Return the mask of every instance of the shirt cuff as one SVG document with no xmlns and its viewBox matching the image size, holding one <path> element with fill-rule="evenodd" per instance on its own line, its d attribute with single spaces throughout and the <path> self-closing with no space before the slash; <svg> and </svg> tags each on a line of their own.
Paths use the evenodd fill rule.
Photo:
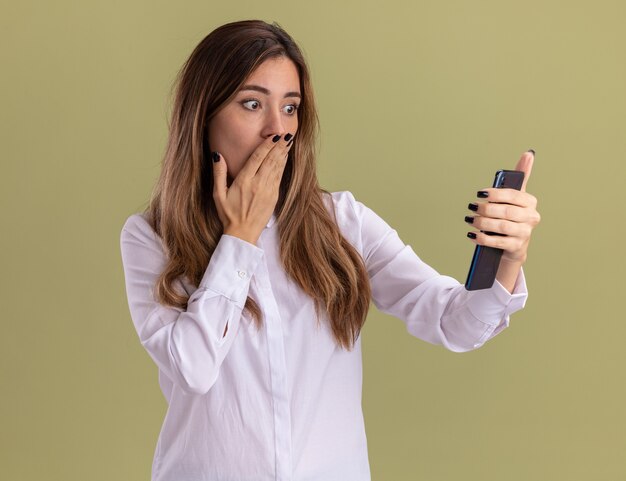
<svg viewBox="0 0 626 481">
<path fill-rule="evenodd" d="M 250 280 L 264 253 L 263 249 L 249 242 L 232 235 L 223 234 L 220 239 L 212 255 L 204 275 L 200 283 L 199 288 L 209 289 L 227 297 L 243 309 L 247 296 Z"/>
<path fill-rule="evenodd" d="M 512 293 L 509 293 L 507 289 L 496 279 L 491 288 L 469 292 L 470 296 L 468 303 L 468 307 L 474 316 L 487 324 L 496 326 L 499 325 L 504 318 L 524 307 L 528 297 L 528 294 L 524 272 L 522 266 L 516 280 Z"/>
</svg>

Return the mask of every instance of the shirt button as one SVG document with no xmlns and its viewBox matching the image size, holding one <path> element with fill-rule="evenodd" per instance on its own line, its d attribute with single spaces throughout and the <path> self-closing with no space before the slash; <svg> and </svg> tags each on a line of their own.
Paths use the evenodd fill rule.
<svg viewBox="0 0 626 481">
<path fill-rule="evenodd" d="M 242 278 L 246 277 L 246 272 L 244 271 L 239 270 L 238 273 L 239 277 Z"/>
</svg>

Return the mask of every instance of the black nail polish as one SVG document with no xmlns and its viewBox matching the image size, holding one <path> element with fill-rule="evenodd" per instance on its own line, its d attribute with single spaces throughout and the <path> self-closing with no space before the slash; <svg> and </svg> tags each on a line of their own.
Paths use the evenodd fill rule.
<svg viewBox="0 0 626 481">
<path fill-rule="evenodd" d="M 468 237 L 472 239 L 475 239 L 476 238 L 476 234 L 473 232 L 468 232 L 467 234 L 467 238 Z"/>
<path fill-rule="evenodd" d="M 477 193 L 477 197 L 482 198 L 487 198 L 488 196 L 488 192 L 486 191 L 478 191 Z"/>
<path fill-rule="evenodd" d="M 215 151 L 212 153 L 212 157 L 214 162 L 218 162 L 220 157 L 220 156 L 219 152 Z"/>
<path fill-rule="evenodd" d="M 534 149 L 529 149 L 528 152 L 532 152 L 533 154 L 534 157 L 536 155 Z"/>
<path fill-rule="evenodd" d="M 470 216 L 465 216 L 465 222 L 467 222 L 471 224 L 472 222 L 473 224 L 474 218 L 475 217 Z"/>
<path fill-rule="evenodd" d="M 292 135 L 293 134 L 289 133 L 285 135 L 284 139 L 285 141 L 289 141 L 292 137 Z"/>
<path fill-rule="evenodd" d="M 272 140 L 275 144 L 281 137 L 281 135 L 275 135 L 272 139 Z"/>
<path fill-rule="evenodd" d="M 474 203 L 469 203 L 467 208 L 473 211 L 477 211 L 478 209 L 478 204 Z"/>
</svg>

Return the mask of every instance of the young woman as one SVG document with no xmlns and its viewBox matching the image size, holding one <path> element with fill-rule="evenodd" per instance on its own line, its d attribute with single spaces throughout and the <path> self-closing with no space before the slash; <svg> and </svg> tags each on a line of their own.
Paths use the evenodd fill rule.
<svg viewBox="0 0 626 481">
<path fill-rule="evenodd" d="M 127 218 L 121 233 L 121 249 L 130 313 L 140 341 L 159 368 L 159 383 L 169 406 L 159 437 L 152 467 L 153 481 L 255 481 L 276 480 L 363 481 L 371 479 L 361 403 L 362 369 L 360 334 L 372 299 L 377 308 L 404 321 L 409 334 L 459 353 L 478 348 L 509 325 L 510 315 L 524 306 L 527 293 L 522 267 L 533 227 L 540 221 L 533 195 L 508 189 L 485 189 L 489 201 L 474 203 L 473 227 L 507 235 L 486 236 L 477 231 L 474 242 L 505 249 L 496 282 L 489 290 L 467 291 L 462 284 L 426 265 L 386 222 L 347 191 L 328 192 L 317 184 L 315 143 L 318 122 L 309 71 L 299 48 L 279 25 L 252 20 L 228 23 L 211 32 L 195 49 L 179 74 L 166 154 L 149 207 Z M 517 167 L 529 174 L 533 156 L 526 152 Z"/>
</svg>

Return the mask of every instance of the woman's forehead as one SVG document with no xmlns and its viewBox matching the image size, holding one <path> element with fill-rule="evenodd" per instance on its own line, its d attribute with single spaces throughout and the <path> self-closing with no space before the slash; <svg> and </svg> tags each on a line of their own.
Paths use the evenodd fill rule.
<svg viewBox="0 0 626 481">
<path fill-rule="evenodd" d="M 300 86 L 298 70 L 292 60 L 284 57 L 280 57 L 266 60 L 255 69 L 249 76 L 240 90 L 244 90 L 247 88 L 258 91 L 267 95 L 272 95 L 276 94 L 282 95 L 289 93 L 291 97 L 295 93 L 300 94 Z"/>
</svg>

